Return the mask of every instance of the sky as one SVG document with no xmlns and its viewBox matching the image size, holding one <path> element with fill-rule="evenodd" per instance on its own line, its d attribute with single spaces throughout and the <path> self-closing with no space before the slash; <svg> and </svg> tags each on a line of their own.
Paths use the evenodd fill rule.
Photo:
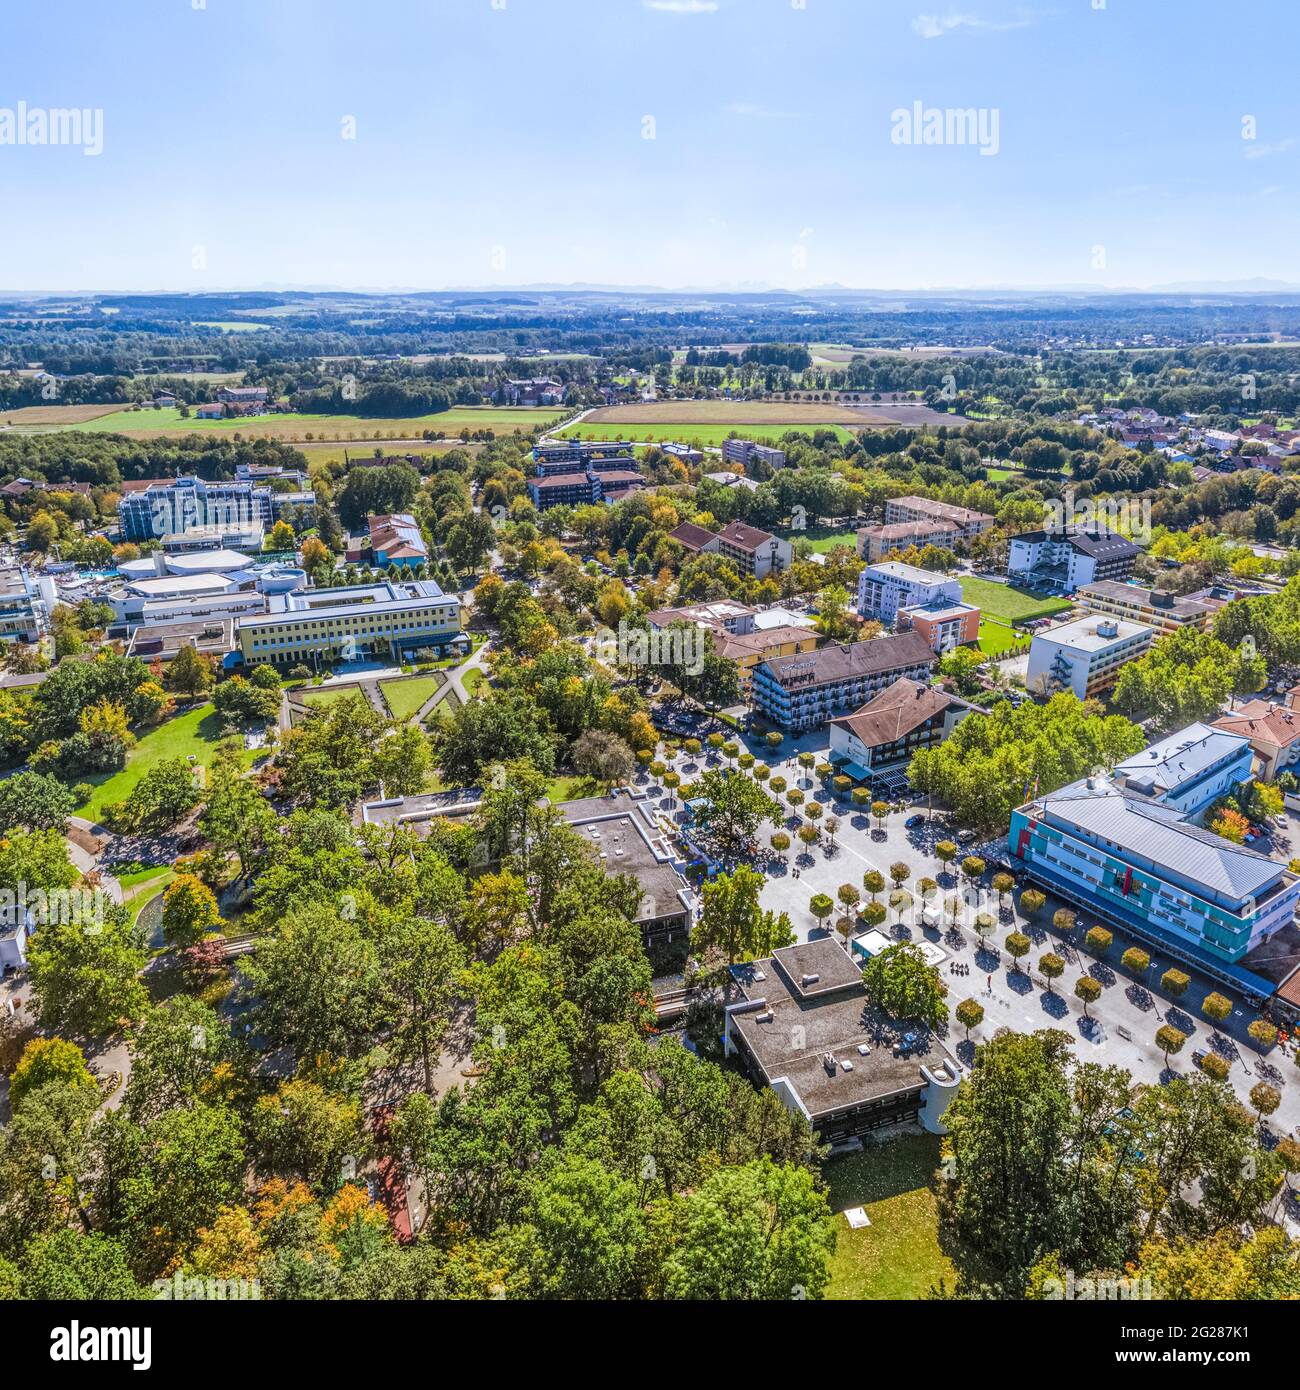
<svg viewBox="0 0 1300 1390">
<path fill-rule="evenodd" d="M 365 0 L 0 0 L 0 290 L 210 290 L 259 287 L 424 288 L 586 283 L 678 287 L 1133 287 L 1264 278 L 1300 283 L 1300 112 L 1289 67 L 1300 33 L 1297 0 L 869 0 Z M 79 144 L 23 143 L 48 111 L 87 111 Z M 969 132 L 945 113 L 976 112 Z"/>
</svg>

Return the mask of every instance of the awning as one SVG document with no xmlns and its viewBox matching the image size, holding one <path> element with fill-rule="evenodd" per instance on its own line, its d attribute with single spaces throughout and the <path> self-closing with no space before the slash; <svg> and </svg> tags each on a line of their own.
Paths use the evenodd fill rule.
<svg viewBox="0 0 1300 1390">
<path fill-rule="evenodd" d="M 837 774 L 844 774 L 858 781 L 868 780 L 872 773 L 851 761 L 846 761 L 837 769 Z"/>
</svg>

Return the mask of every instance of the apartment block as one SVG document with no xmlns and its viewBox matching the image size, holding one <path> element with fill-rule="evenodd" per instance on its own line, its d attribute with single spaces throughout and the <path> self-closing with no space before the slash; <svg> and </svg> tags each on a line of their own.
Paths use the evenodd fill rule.
<svg viewBox="0 0 1300 1390">
<path fill-rule="evenodd" d="M 1153 642 L 1155 633 L 1150 627 L 1113 618 L 1089 616 L 1038 633 L 1032 639 L 1025 685 L 1031 692 L 1048 694 L 1071 689 L 1081 700 L 1098 695 L 1115 683 L 1123 666 L 1143 655 Z"/>
<path fill-rule="evenodd" d="M 961 537 L 961 529 L 952 521 L 933 519 L 858 528 L 856 546 L 858 555 L 870 564 L 875 564 L 887 558 L 893 552 L 932 545 L 951 550 Z"/>
<path fill-rule="evenodd" d="M 917 496 L 907 496 L 886 501 L 884 518 L 885 524 L 946 521 L 957 527 L 959 540 L 968 542 L 996 524 L 993 516 L 962 507 Z"/>
<path fill-rule="evenodd" d="M 1161 591 L 1115 580 L 1103 580 L 1077 588 L 1075 598 L 1090 612 L 1105 614 L 1151 626 L 1161 635 L 1167 635 L 1185 626 L 1207 628 L 1220 605 L 1190 596 L 1177 596 Z"/>
<path fill-rule="evenodd" d="M 888 626 L 894 625 L 901 609 L 941 602 L 960 603 L 963 598 L 959 580 L 897 561 L 884 561 L 864 568 L 859 577 L 857 609 L 862 617 L 876 620 Z"/>
<path fill-rule="evenodd" d="M 749 440 L 730 438 L 723 442 L 722 451 L 723 457 L 729 462 L 736 463 L 747 469 L 755 462 L 764 464 L 776 471 L 785 467 L 786 455 L 784 450 L 756 443 Z"/>
</svg>

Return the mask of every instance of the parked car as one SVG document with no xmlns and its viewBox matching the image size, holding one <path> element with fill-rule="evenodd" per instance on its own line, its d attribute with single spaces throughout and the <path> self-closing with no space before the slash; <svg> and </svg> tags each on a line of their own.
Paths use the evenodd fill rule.
<svg viewBox="0 0 1300 1390">
<path fill-rule="evenodd" d="M 905 829 L 910 829 L 925 822 L 925 816 L 922 814 L 916 814 L 907 818 L 904 823 Z"/>
</svg>

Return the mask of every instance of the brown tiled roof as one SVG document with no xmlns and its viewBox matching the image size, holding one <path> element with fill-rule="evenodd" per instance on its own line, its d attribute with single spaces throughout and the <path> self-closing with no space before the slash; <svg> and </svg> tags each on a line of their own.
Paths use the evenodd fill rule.
<svg viewBox="0 0 1300 1390">
<path fill-rule="evenodd" d="M 846 728 L 868 747 L 882 746 L 899 740 L 951 706 L 966 704 L 941 690 L 906 678 L 901 678 L 880 692 L 853 714 L 835 719 L 831 723 Z"/>
<path fill-rule="evenodd" d="M 776 658 L 767 663 L 776 680 L 783 683 L 792 668 L 812 667 L 811 680 L 799 682 L 809 686 L 849 680 L 862 676 L 915 666 L 931 666 L 937 658 L 928 641 L 916 630 L 851 644 L 833 643 L 814 653 L 805 653 Z"/>
<path fill-rule="evenodd" d="M 747 551 L 754 552 L 772 540 L 771 534 L 757 528 L 746 525 L 738 521 L 732 521 L 719 533 L 721 541 Z"/>
<path fill-rule="evenodd" d="M 1300 715 L 1287 707 L 1263 700 L 1252 700 L 1235 712 L 1212 721 L 1212 726 L 1254 740 L 1266 741 L 1283 748 L 1300 738 Z"/>
<path fill-rule="evenodd" d="M 682 523 L 669 533 L 669 537 L 676 540 L 688 549 L 697 550 L 702 548 L 716 538 L 715 533 L 691 523 Z"/>
<path fill-rule="evenodd" d="M 734 660 L 742 656 L 756 653 L 760 655 L 767 650 L 792 642 L 799 643 L 817 635 L 815 630 L 807 627 L 781 626 L 765 630 L 757 630 L 751 633 L 739 635 L 728 635 L 721 641 L 720 654 L 726 658 Z"/>
</svg>

